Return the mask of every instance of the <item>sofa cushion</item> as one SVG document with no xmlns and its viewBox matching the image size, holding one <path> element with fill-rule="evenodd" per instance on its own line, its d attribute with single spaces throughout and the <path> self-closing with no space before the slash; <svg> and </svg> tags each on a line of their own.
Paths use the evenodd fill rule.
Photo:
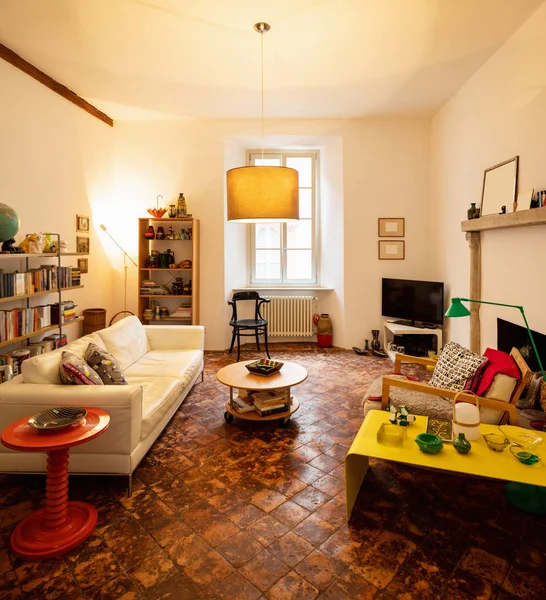
<svg viewBox="0 0 546 600">
<path fill-rule="evenodd" d="M 86 361 L 70 351 L 62 350 L 62 357 L 59 368 L 61 380 L 63 384 L 80 385 L 104 385 L 102 380 L 99 376 L 89 365 Z"/>
<path fill-rule="evenodd" d="M 412 414 L 428 416 L 440 418 L 452 418 L 453 414 L 452 404 L 450 400 L 428 394 L 391 386 L 389 400 L 390 404 L 398 408 L 398 406 L 406 406 Z M 362 403 L 364 411 L 364 417 L 370 410 L 377 409 L 381 409 L 381 401 L 373 401 L 368 398 L 381 398 L 383 377 L 381 376 L 374 381 L 364 396 Z M 391 377 L 407 379 L 404 376 L 396 375 L 390 375 Z"/>
<path fill-rule="evenodd" d="M 508 403 L 518 382 L 517 378 L 511 377 L 502 373 L 497 373 L 492 383 L 486 393 L 485 397 L 502 401 Z M 480 407 L 480 420 L 482 423 L 497 424 L 504 413 L 504 411 L 488 407 Z"/>
<path fill-rule="evenodd" d="M 119 366 L 118 361 L 106 350 L 104 350 L 95 344 L 90 343 L 85 353 L 84 358 L 89 365 L 99 376 L 105 385 L 120 385 L 127 384 L 123 373 Z"/>
<path fill-rule="evenodd" d="M 24 383 L 45 384 L 62 384 L 60 373 L 60 365 L 63 351 L 70 351 L 82 359 L 89 344 L 94 343 L 100 347 L 104 348 L 104 344 L 100 338 L 94 332 L 76 340 L 56 350 L 32 357 L 23 361 L 21 370 L 23 377 Z"/>
<path fill-rule="evenodd" d="M 141 439 L 145 438 L 153 431 L 163 418 L 172 408 L 183 388 L 183 386 L 179 379 L 171 377 L 156 377 L 152 378 L 142 377 L 127 377 L 128 384 L 137 384 L 141 386 L 143 391 L 142 402 L 142 416 Z"/>
<path fill-rule="evenodd" d="M 468 379 L 473 376 L 487 358 L 476 354 L 454 342 L 448 342 L 443 348 L 429 383 L 431 386 L 456 391 L 460 391 L 464 389 Z"/>
<path fill-rule="evenodd" d="M 188 385 L 199 371 L 201 367 L 203 359 L 203 353 L 199 350 L 154 350 L 150 351 L 137 362 L 125 370 L 124 373 L 127 378 L 132 377 L 156 378 L 157 377 L 174 377 L 179 379 L 184 386 Z"/>
<path fill-rule="evenodd" d="M 149 349 L 149 345 L 145 331 L 139 319 L 135 316 L 130 316 L 121 320 L 109 327 L 98 332 L 98 334 L 103 341 L 106 348 L 118 361 L 120 368 L 124 371 L 142 357 Z"/>
</svg>

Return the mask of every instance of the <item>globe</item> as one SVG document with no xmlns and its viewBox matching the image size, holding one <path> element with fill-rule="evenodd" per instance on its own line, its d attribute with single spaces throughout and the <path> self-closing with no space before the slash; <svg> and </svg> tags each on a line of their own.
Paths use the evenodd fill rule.
<svg viewBox="0 0 546 600">
<path fill-rule="evenodd" d="M 13 238 L 20 228 L 20 221 L 18 216 L 14 209 L 7 205 L 0 202 L 0 242 L 3 242 L 12 238 Z"/>
</svg>

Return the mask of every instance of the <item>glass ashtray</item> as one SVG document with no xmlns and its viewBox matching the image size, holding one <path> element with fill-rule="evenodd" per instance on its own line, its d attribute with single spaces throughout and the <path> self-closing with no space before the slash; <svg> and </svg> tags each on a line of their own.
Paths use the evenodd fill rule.
<svg viewBox="0 0 546 600">
<path fill-rule="evenodd" d="M 536 431 L 514 426 L 503 426 L 499 428 L 506 437 L 515 445 L 527 450 L 535 448 L 543 442 L 542 436 Z"/>
</svg>

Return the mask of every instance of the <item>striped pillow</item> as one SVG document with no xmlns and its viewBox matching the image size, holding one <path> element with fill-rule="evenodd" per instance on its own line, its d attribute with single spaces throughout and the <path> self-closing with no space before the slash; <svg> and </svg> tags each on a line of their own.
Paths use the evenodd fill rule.
<svg viewBox="0 0 546 600">
<path fill-rule="evenodd" d="M 96 372 L 81 358 L 72 352 L 68 351 L 63 351 L 60 366 L 60 376 L 63 384 L 74 385 L 104 385 L 102 380 Z"/>
</svg>

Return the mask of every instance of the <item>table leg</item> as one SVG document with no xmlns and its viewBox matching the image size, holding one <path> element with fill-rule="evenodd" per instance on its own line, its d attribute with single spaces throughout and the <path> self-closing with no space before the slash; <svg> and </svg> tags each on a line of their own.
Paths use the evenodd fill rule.
<svg viewBox="0 0 546 600">
<path fill-rule="evenodd" d="M 346 495 L 346 506 L 347 520 L 349 520 L 362 483 L 369 467 L 369 457 L 358 454 L 352 454 L 350 450 L 345 459 L 345 473 Z"/>
<path fill-rule="evenodd" d="M 13 552 L 20 558 L 31 560 L 43 560 L 62 555 L 77 546 L 91 535 L 95 528 L 98 516 L 95 507 L 87 503 L 76 501 L 68 501 L 68 469 L 69 449 L 48 451 L 47 467 L 46 494 L 44 507 L 31 514 L 17 525 L 11 536 L 10 542 Z"/>
</svg>

